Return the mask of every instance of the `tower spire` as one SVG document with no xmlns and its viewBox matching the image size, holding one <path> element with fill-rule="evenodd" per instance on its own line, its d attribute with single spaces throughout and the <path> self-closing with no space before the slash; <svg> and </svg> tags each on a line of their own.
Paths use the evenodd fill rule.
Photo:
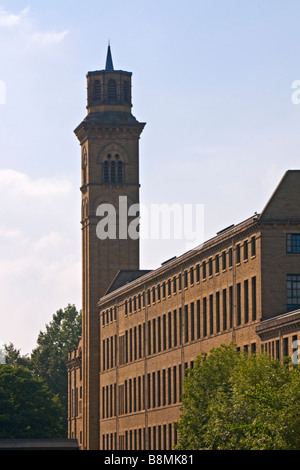
<svg viewBox="0 0 300 470">
<path fill-rule="evenodd" d="M 109 71 L 113 71 L 114 69 L 113 64 L 111 51 L 110 42 L 109 42 L 108 46 L 106 62 L 106 66 L 105 70 Z"/>
</svg>

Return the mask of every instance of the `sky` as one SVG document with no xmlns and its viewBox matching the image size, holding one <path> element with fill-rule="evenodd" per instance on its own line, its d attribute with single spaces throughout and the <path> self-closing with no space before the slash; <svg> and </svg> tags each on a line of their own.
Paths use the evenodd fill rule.
<svg viewBox="0 0 300 470">
<path fill-rule="evenodd" d="M 201 205 L 204 209 L 203 227 L 205 240 L 213 237 L 219 230 L 241 221 L 262 210 L 287 169 L 300 169 L 300 70 L 300 3 L 296 0 L 150 0 L 117 0 L 110 2 L 99 0 L 46 0 L 40 1 L 0 0 L 0 323 L 0 343 L 12 343 L 26 355 L 35 347 L 38 335 L 51 320 L 54 313 L 70 303 L 81 309 L 80 155 L 80 147 L 73 131 L 86 115 L 86 72 L 104 69 L 108 41 L 110 41 L 115 69 L 133 72 L 133 114 L 139 121 L 147 123 L 140 140 L 140 159 L 141 203 L 147 207 L 157 204 Z M 154 269 L 167 259 L 185 252 L 188 247 L 186 240 L 149 240 L 141 240 L 141 269 Z"/>
</svg>

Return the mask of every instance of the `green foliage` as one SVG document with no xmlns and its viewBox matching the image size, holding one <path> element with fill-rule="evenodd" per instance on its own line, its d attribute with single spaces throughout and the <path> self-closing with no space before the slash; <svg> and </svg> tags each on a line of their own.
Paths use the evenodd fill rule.
<svg viewBox="0 0 300 470">
<path fill-rule="evenodd" d="M 64 420 L 67 424 L 68 388 L 66 362 L 70 351 L 77 347 L 78 339 L 81 334 L 81 314 L 78 313 L 74 305 L 69 305 L 64 310 L 60 309 L 53 315 L 52 322 L 46 326 L 46 331 L 39 334 L 37 341 L 37 347 L 32 351 L 30 368 L 34 371 L 35 376 L 43 378 L 49 389 L 54 395 L 58 395 L 63 407 Z"/>
<path fill-rule="evenodd" d="M 33 374 L 27 369 L 21 366 L 13 365 L 0 365 L 0 438 L 12 439 L 25 438 L 58 438 L 64 436 L 64 431 L 62 423 L 62 417 L 61 406 L 57 397 L 53 397 L 42 380 L 33 377 Z"/>
<path fill-rule="evenodd" d="M 250 355 L 237 351 L 234 345 L 220 347 L 211 351 L 209 355 L 203 354 L 197 358 L 194 369 L 189 372 L 184 384 L 184 388 L 182 412 L 177 428 L 179 437 L 176 449 L 195 450 L 205 449 L 212 450 L 280 450 L 299 449 L 300 443 L 299 429 L 300 421 L 300 373 L 298 367 L 288 367 L 275 360 L 270 359 L 267 354 Z"/>
<path fill-rule="evenodd" d="M 46 327 L 46 331 L 39 334 L 37 341 L 37 346 L 32 352 L 31 357 L 21 356 L 20 351 L 11 344 L 5 346 L 5 354 L 6 366 L 0 366 L 2 375 L 2 386 L 0 376 L 0 438 L 54 438 L 67 437 L 68 384 L 66 363 L 68 352 L 77 347 L 78 339 L 81 334 L 81 313 L 78 313 L 74 305 L 69 305 L 64 310 L 60 309 L 54 314 L 51 322 Z"/>
<path fill-rule="evenodd" d="M 16 349 L 12 343 L 7 344 L 9 345 L 5 345 L 5 363 L 8 365 L 19 365 L 25 367 L 30 367 L 30 358 L 27 356 L 21 356 L 21 350 Z"/>
</svg>

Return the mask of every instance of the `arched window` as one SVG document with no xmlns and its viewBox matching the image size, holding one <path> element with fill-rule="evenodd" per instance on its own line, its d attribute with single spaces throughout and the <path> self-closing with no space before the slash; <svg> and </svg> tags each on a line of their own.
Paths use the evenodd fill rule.
<svg viewBox="0 0 300 470">
<path fill-rule="evenodd" d="M 123 172 L 123 163 L 122 161 L 118 161 L 118 183 L 123 183 L 123 177 L 124 179 Z"/>
<path fill-rule="evenodd" d="M 113 161 L 111 163 L 111 183 L 116 183 L 116 163 L 117 162 Z"/>
<path fill-rule="evenodd" d="M 85 186 L 86 184 L 86 176 L 87 158 L 87 152 L 85 147 L 84 146 L 82 153 L 82 186 Z"/>
<path fill-rule="evenodd" d="M 104 162 L 103 173 L 103 179 L 104 183 L 109 183 L 109 162 L 107 161 Z"/>
<path fill-rule="evenodd" d="M 96 101 L 100 101 L 101 99 L 101 85 L 99 80 L 96 80 L 94 84 L 94 100 Z"/>
<path fill-rule="evenodd" d="M 103 163 L 103 183 L 114 184 L 119 183 L 119 184 L 124 182 L 124 164 L 120 159 L 120 155 L 118 154 L 113 155 L 111 154 L 107 154 L 105 161 Z"/>
<path fill-rule="evenodd" d="M 108 100 L 111 101 L 115 101 L 117 97 L 117 90 L 116 81 L 112 79 L 111 78 L 108 82 Z"/>
<path fill-rule="evenodd" d="M 130 99 L 129 89 L 129 85 L 127 81 L 126 81 L 124 82 L 123 83 L 123 101 L 127 103 L 129 103 Z"/>
</svg>

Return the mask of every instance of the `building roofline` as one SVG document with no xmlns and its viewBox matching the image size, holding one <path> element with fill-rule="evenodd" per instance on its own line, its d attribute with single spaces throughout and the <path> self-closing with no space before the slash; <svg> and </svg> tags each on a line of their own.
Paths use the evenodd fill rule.
<svg viewBox="0 0 300 470">
<path fill-rule="evenodd" d="M 282 185 L 285 179 L 292 173 L 300 173 L 300 170 L 291 170 L 291 169 L 286 171 L 277 185 L 271 196 L 265 205 L 259 216 L 259 217 L 261 221 L 264 217 L 265 213 L 269 207 L 273 200 L 279 189 Z"/>
<path fill-rule="evenodd" d="M 159 267 L 131 282 L 105 295 L 99 299 L 98 306 L 108 302 L 118 296 L 124 295 L 126 292 L 138 287 L 139 285 L 147 283 L 169 271 L 186 263 L 193 259 L 196 256 L 212 249 L 216 246 L 223 243 L 227 240 L 237 238 L 245 231 L 258 226 L 259 215 L 255 214 L 237 225 L 232 225 L 225 229 L 218 232 L 217 235 L 183 254 L 178 257 L 172 258 L 168 261 L 164 263 Z"/>
</svg>

